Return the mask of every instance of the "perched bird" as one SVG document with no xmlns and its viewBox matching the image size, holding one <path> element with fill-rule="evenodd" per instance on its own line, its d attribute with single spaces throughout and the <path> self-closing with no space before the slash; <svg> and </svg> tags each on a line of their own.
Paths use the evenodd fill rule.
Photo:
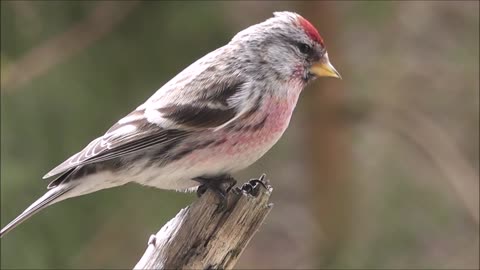
<svg viewBox="0 0 480 270">
<path fill-rule="evenodd" d="M 231 173 L 247 167 L 264 155 L 279 139 L 286 129 L 302 89 L 317 76 L 341 77 L 331 64 L 323 41 L 315 27 L 300 15 L 292 12 L 275 12 L 273 17 L 247 28 L 235 35 L 229 43 L 209 53 L 192 64 L 164 85 L 142 105 L 116 123 L 102 136 L 92 141 L 83 149 L 47 173 L 44 178 L 56 177 L 49 185 L 46 193 L 0 231 L 1 237 L 29 217 L 48 206 L 69 198 L 133 182 L 162 189 L 177 190 L 193 190 L 197 188 L 200 193 L 209 188 L 218 193 L 221 197 L 225 195 L 225 183 L 234 183 Z"/>
</svg>

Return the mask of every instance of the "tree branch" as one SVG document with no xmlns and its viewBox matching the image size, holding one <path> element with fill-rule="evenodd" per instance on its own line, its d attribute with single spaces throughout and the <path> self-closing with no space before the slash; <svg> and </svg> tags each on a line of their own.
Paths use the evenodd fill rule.
<svg viewBox="0 0 480 270">
<path fill-rule="evenodd" d="M 134 269 L 232 269 L 242 252 L 271 209 L 272 204 L 268 202 L 273 188 L 267 184 L 267 190 L 258 184 L 251 192 L 242 191 L 238 193 L 229 192 L 227 197 L 228 201 L 227 205 L 223 210 L 219 210 L 217 206 L 218 200 L 213 193 L 209 190 L 198 200 L 186 208 L 182 209 L 177 216 L 164 225 L 157 234 L 150 237 L 146 251 Z"/>
</svg>

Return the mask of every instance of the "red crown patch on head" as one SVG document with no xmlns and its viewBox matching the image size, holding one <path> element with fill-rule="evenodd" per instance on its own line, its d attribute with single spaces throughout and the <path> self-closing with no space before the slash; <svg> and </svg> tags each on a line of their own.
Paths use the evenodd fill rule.
<svg viewBox="0 0 480 270">
<path fill-rule="evenodd" d="M 299 15 L 298 20 L 301 26 L 309 37 L 313 40 L 317 42 L 322 46 L 324 46 L 323 40 L 316 28 L 307 20 L 300 16 Z"/>
</svg>

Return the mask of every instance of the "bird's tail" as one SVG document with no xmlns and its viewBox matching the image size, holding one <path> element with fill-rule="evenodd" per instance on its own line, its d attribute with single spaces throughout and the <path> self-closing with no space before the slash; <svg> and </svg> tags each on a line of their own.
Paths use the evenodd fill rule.
<svg viewBox="0 0 480 270">
<path fill-rule="evenodd" d="M 39 211 L 51 204 L 62 195 L 73 188 L 73 186 L 68 184 L 63 184 L 51 189 L 47 192 L 41 197 L 32 204 L 17 217 L 3 228 L 1 229 L 0 234 L 0 238 L 13 229 L 21 223 Z"/>
</svg>

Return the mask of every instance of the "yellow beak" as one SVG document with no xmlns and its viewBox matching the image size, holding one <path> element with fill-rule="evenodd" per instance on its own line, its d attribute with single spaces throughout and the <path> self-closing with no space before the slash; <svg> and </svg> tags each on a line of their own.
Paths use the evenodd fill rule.
<svg viewBox="0 0 480 270">
<path fill-rule="evenodd" d="M 333 77 L 341 79 L 341 75 L 338 72 L 330 62 L 328 57 L 328 53 L 325 53 L 324 55 L 318 62 L 314 63 L 310 69 L 310 72 L 314 74 L 319 77 Z"/>
</svg>

